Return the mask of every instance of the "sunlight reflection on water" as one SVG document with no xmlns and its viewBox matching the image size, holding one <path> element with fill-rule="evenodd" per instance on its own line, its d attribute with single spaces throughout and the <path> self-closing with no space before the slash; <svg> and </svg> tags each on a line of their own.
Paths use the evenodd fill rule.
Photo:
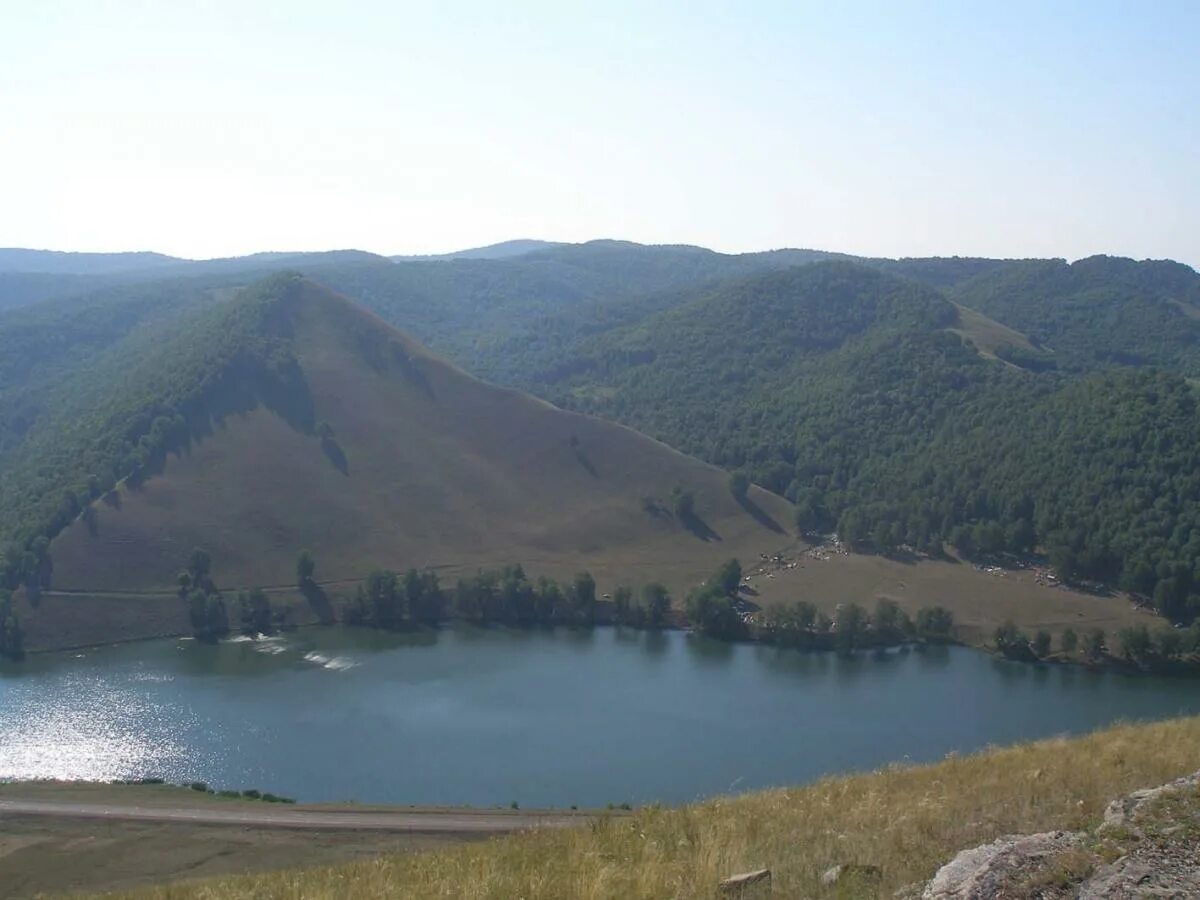
<svg viewBox="0 0 1200 900">
<path fill-rule="evenodd" d="M 178 778 L 188 765 L 186 748 L 171 738 L 172 727 L 178 727 L 179 709 L 166 710 L 135 691 L 93 673 L 73 673 L 49 690 L 33 681 L 12 687 L 6 695 L 6 718 L 10 714 L 20 727 L 0 730 L 0 774 L 11 779 L 68 779 L 106 780 L 156 776 Z M 132 673 L 130 680 L 156 682 L 170 680 L 170 676 L 157 673 Z"/>
</svg>

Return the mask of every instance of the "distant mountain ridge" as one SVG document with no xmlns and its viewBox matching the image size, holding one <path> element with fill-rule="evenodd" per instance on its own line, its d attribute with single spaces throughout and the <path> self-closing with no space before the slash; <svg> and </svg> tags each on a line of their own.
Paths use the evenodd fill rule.
<svg viewBox="0 0 1200 900">
<path fill-rule="evenodd" d="M 438 254 L 414 254 L 389 256 L 394 261 L 419 261 L 462 259 L 502 259 L 511 258 L 542 250 L 565 246 L 564 242 L 558 242 L 533 239 L 514 239 L 484 246 Z"/>
<path fill-rule="evenodd" d="M 189 262 L 182 259 L 154 252 L 128 252 L 106 253 L 72 252 L 15 248 L 0 248 L 0 272 L 89 275 L 101 275 Z"/>
</svg>

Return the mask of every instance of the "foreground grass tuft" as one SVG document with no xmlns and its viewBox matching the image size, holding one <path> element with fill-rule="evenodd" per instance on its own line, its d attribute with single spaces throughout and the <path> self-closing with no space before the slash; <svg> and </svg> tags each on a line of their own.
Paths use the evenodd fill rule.
<svg viewBox="0 0 1200 900">
<path fill-rule="evenodd" d="M 609 817 L 577 829 L 533 832 L 435 852 L 391 856 L 330 867 L 233 877 L 155 888 L 121 896 L 197 900 L 209 898 L 527 898 L 630 898 L 715 897 L 718 880 L 730 874 L 766 866 L 773 870 L 775 896 L 806 897 L 834 896 L 819 880 L 824 870 L 845 861 L 882 867 L 881 897 L 928 878 L 959 849 L 988 841 L 1006 833 L 1085 828 L 1096 823 L 1109 799 L 1139 787 L 1154 786 L 1200 768 L 1200 717 L 1143 725 L 1120 725 L 1079 739 L 1056 739 L 949 759 L 931 766 L 893 767 L 869 774 L 821 780 L 809 786 L 717 799 L 680 809 L 646 808 L 629 817 Z"/>
</svg>

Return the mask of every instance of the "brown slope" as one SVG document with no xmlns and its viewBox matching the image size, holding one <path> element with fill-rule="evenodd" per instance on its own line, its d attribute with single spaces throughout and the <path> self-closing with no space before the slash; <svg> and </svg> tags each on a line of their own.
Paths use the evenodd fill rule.
<svg viewBox="0 0 1200 900">
<path fill-rule="evenodd" d="M 622 426 L 557 409 L 530 396 L 485 384 L 442 360 L 371 315 L 310 282 L 287 302 L 293 346 L 308 385 L 316 421 L 328 422 L 335 434 L 336 448 L 262 407 L 228 417 L 208 436 L 139 487 L 122 489 L 119 507 L 101 503 L 93 530 L 77 522 L 52 544 L 55 591 L 125 592 L 170 590 L 192 547 L 203 546 L 212 552 L 216 581 L 224 587 L 291 584 L 298 550 L 311 547 L 318 560 L 318 579 L 328 582 L 361 578 L 374 567 L 438 567 L 447 574 L 521 561 L 533 573 L 563 576 L 587 567 L 602 584 L 662 580 L 678 591 L 696 582 L 723 558 L 754 556 L 790 541 L 770 520 L 786 529 L 791 519 L 787 501 L 757 489 L 751 495 L 758 511 L 742 508 L 728 492 L 725 473 Z M 702 539 L 669 516 L 645 512 L 642 497 L 666 499 L 676 483 L 696 493 L 698 515 L 710 533 Z"/>
</svg>

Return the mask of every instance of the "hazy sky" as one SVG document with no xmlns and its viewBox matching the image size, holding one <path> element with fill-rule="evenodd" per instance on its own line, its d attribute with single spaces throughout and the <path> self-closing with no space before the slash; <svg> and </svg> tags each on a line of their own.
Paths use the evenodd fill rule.
<svg viewBox="0 0 1200 900">
<path fill-rule="evenodd" d="M 598 237 L 703 245 L 729 251 L 796 245 L 877 255 L 1083 256 L 1099 252 L 1200 261 L 1200 2 L 798 3 L 379 2 L 216 2 L 0 0 L 0 245 L 97 250 L 153 249 L 194 258 L 271 249 L 359 248 L 379 252 L 434 252 L 525 236 L 577 241 Z"/>
</svg>

